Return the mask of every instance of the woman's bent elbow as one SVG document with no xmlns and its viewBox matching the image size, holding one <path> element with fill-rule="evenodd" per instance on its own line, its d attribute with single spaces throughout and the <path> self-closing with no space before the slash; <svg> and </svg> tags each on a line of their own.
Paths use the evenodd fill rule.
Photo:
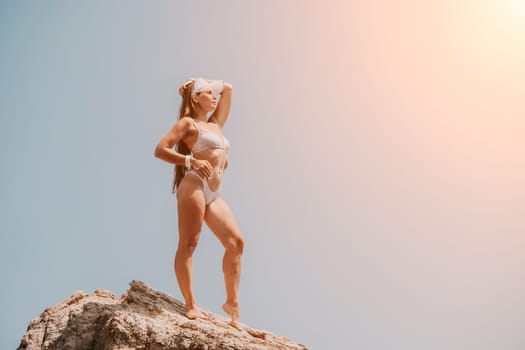
<svg viewBox="0 0 525 350">
<path fill-rule="evenodd" d="M 157 158 L 163 159 L 161 158 L 162 154 L 162 147 L 158 146 L 157 146 L 154 151 L 154 156 Z"/>
</svg>

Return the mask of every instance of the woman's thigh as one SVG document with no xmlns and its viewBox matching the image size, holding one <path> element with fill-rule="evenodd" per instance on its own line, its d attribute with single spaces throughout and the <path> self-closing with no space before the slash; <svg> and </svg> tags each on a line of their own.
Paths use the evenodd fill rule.
<svg viewBox="0 0 525 350">
<path fill-rule="evenodd" d="M 225 248 L 229 246 L 234 245 L 243 240 L 243 237 L 236 220 L 232 211 L 223 198 L 219 196 L 207 206 L 204 216 L 204 220 L 209 228 L 218 238 Z"/>
<path fill-rule="evenodd" d="M 177 198 L 179 238 L 179 243 L 186 243 L 190 242 L 196 244 L 201 231 L 205 210 L 205 204 L 201 180 L 193 176 L 186 175 L 181 182 L 176 194 Z"/>
</svg>

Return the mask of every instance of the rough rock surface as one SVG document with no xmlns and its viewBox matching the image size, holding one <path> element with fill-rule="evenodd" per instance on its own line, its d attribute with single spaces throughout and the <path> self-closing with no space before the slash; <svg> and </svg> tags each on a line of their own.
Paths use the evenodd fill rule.
<svg viewBox="0 0 525 350">
<path fill-rule="evenodd" d="M 18 349 L 60 349 L 65 350 L 98 349 L 102 350 L 131 349 L 177 349 L 227 350 L 240 349 L 289 349 L 300 350 L 307 349 L 305 345 L 299 344 L 287 338 L 275 335 L 267 331 L 253 329 L 241 323 L 244 331 L 239 331 L 228 324 L 229 318 L 210 313 L 208 320 L 197 319 L 191 320 L 186 317 L 184 304 L 171 296 L 155 290 L 139 281 L 131 281 L 129 289 L 118 298 L 111 292 L 99 289 L 89 295 L 81 291 L 74 292 L 70 297 L 57 305 L 46 308 L 40 316 L 31 321 Z"/>
</svg>

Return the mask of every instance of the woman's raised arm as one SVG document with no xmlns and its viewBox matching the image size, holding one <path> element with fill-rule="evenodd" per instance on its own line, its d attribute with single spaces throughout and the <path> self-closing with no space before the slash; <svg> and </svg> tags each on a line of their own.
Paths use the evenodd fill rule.
<svg viewBox="0 0 525 350">
<path fill-rule="evenodd" d="M 232 99 L 232 92 L 233 88 L 231 84 L 227 83 L 224 83 L 224 88 L 222 92 L 221 91 L 221 96 L 218 104 L 215 110 L 210 117 L 210 121 L 217 122 L 221 129 L 222 129 L 226 122 L 228 118 L 230 112 Z"/>
</svg>

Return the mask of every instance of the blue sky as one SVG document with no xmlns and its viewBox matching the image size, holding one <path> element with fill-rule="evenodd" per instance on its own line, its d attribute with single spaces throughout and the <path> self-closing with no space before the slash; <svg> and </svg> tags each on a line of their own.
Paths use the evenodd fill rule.
<svg viewBox="0 0 525 350">
<path fill-rule="evenodd" d="M 0 348 L 16 348 L 30 320 L 79 289 L 89 293 L 100 287 L 121 295 L 133 278 L 181 299 L 172 266 L 178 238 L 176 200 L 171 194 L 172 166 L 152 156 L 156 144 L 176 121 L 179 106 L 178 85 L 190 76 L 224 80 L 234 85 L 232 112 L 223 132 L 231 144 L 229 166 L 224 175 L 223 196 L 233 210 L 246 241 L 240 287 L 241 323 L 283 335 L 316 349 L 518 349 L 524 342 L 522 327 L 525 313 L 523 271 L 525 176 L 522 91 L 525 30 L 519 21 L 508 22 L 503 2 L 461 2 L 404 0 L 395 4 L 382 1 L 334 1 L 321 4 L 291 1 L 182 1 L 2 2 L 0 6 L 0 108 L 1 212 L 0 261 L 2 270 Z M 198 304 L 219 314 L 225 295 L 221 265 L 223 248 L 205 225 L 194 258 L 194 287 Z"/>
</svg>

